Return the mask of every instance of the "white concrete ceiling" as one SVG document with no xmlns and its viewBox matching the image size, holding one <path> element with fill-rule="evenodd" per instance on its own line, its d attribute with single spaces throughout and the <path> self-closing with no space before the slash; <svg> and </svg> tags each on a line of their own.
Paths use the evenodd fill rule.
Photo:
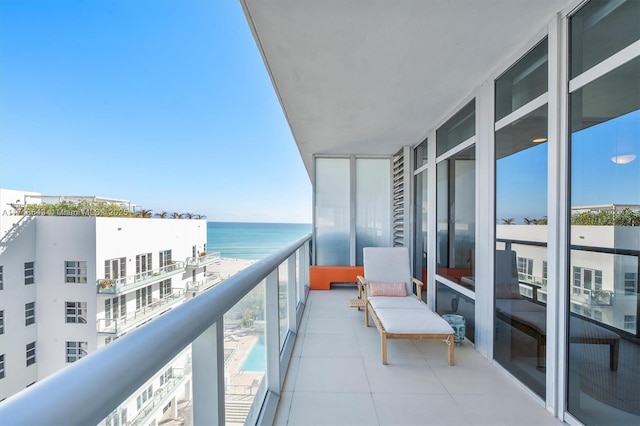
<svg viewBox="0 0 640 426">
<path fill-rule="evenodd" d="M 474 89 L 512 55 L 545 27 L 568 0 L 377 0 L 275 0 L 241 0 L 248 20 L 308 172 L 312 173 L 313 154 L 347 154 L 388 155 L 396 153 L 403 145 L 414 145 L 424 140 L 429 130 L 472 94 Z"/>
</svg>

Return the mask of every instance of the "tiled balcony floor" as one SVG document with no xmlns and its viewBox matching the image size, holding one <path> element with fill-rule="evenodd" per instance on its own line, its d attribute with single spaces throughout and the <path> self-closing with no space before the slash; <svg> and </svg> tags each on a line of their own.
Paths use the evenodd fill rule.
<svg viewBox="0 0 640 426">
<path fill-rule="evenodd" d="M 536 401 L 466 343 L 456 348 L 456 366 L 448 366 L 446 360 L 446 345 L 442 342 L 432 341 L 388 340 L 388 365 L 382 365 L 380 355 L 380 337 L 373 323 L 368 329 L 364 325 L 364 312 L 348 306 L 348 300 L 357 296 L 357 290 L 350 288 L 338 288 L 330 291 L 310 291 L 275 420 L 276 425 L 540 425 L 556 425 L 562 423 L 555 419 Z"/>
</svg>

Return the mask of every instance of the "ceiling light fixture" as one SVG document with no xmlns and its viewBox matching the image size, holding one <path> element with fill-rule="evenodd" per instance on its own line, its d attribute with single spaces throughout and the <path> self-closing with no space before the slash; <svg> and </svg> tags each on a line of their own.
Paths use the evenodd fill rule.
<svg viewBox="0 0 640 426">
<path fill-rule="evenodd" d="M 544 137 L 540 137 L 542 138 L 537 138 L 532 140 L 533 143 L 539 143 L 546 142 L 548 139 Z"/>
<path fill-rule="evenodd" d="M 616 155 L 612 157 L 611 156 L 611 161 L 617 164 L 627 164 L 635 160 L 637 155 L 633 154 L 626 154 L 624 155 Z"/>
</svg>

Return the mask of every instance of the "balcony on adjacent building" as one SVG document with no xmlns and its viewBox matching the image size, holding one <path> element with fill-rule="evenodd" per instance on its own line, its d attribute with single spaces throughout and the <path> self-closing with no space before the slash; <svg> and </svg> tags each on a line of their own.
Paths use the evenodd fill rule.
<svg viewBox="0 0 640 426">
<path fill-rule="evenodd" d="M 220 252 L 215 252 L 213 253 L 209 253 L 207 254 L 203 253 L 199 256 L 191 257 L 187 258 L 185 264 L 187 269 L 198 268 L 204 267 L 220 260 Z"/>
<path fill-rule="evenodd" d="M 110 278 L 97 279 L 97 293 L 111 296 L 126 293 L 147 285 L 163 280 L 180 273 L 184 273 L 185 269 L 185 262 L 177 261 L 164 266 L 125 277 L 112 279 Z"/>
<path fill-rule="evenodd" d="M 166 380 L 161 388 L 156 389 L 151 399 L 147 401 L 145 405 L 141 409 L 133 420 L 126 423 L 131 426 L 137 426 L 145 424 L 160 410 L 164 409 L 172 398 L 175 396 L 174 391 L 188 379 L 188 378 L 183 369 L 177 368 L 172 368 L 172 375 Z M 171 406 L 175 411 L 175 413 L 169 415 L 173 418 L 178 418 L 177 408 L 177 404 L 171 404 Z"/>
<path fill-rule="evenodd" d="M 204 279 L 187 283 L 187 291 L 196 291 L 200 292 L 205 290 L 223 281 L 221 277 L 219 272 L 207 272 Z"/>
<path fill-rule="evenodd" d="M 184 301 L 184 290 L 180 289 L 174 288 L 170 294 L 160 299 L 154 299 L 148 304 L 124 316 L 112 319 L 104 318 L 98 319 L 97 327 L 98 333 L 109 334 L 119 334 L 138 326 L 152 317 L 176 304 Z"/>
</svg>

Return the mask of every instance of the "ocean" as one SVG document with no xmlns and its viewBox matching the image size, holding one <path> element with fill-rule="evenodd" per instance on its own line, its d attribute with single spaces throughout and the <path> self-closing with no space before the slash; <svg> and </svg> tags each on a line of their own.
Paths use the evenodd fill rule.
<svg viewBox="0 0 640 426">
<path fill-rule="evenodd" d="M 224 258 L 233 258 L 251 260 L 260 260 L 267 257 L 277 251 L 287 247 L 312 231 L 311 224 L 260 223 L 220 222 L 207 222 L 207 252 L 220 252 L 220 256 Z"/>
</svg>

